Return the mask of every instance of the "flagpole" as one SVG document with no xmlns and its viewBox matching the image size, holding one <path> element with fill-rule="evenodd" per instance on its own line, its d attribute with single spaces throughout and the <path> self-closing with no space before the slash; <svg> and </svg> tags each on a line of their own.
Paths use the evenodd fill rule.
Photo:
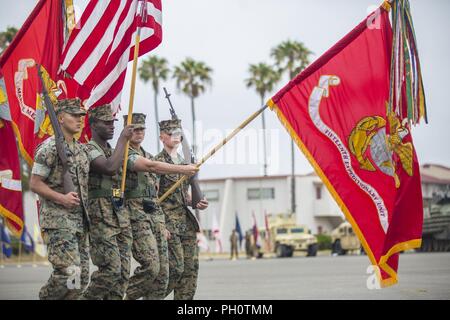
<svg viewBox="0 0 450 320">
<path fill-rule="evenodd" d="M 20 237 L 19 240 L 19 250 L 18 261 L 17 268 L 21 268 L 21 262 L 22 246 L 22 242 Z"/>
<path fill-rule="evenodd" d="M 137 64 L 139 51 L 140 37 L 141 28 L 142 27 L 138 26 L 136 35 L 135 39 L 135 43 L 133 63 L 131 84 L 129 105 L 128 112 L 127 121 L 126 125 L 130 125 L 132 121 L 133 106 L 134 102 L 135 88 L 137 69 Z M 124 199 L 124 195 L 127 169 L 127 164 L 129 152 L 129 141 L 127 141 L 125 150 L 124 159 L 122 170 L 121 193 L 121 198 Z M 141 18 L 145 19 L 147 11 L 146 4 L 147 6 L 147 2 L 145 1 L 141 10 Z"/>
<path fill-rule="evenodd" d="M 260 109 L 254 113 L 248 118 L 238 127 L 235 129 L 226 137 L 218 144 L 207 153 L 201 160 L 201 161 L 196 164 L 196 167 L 199 168 L 203 164 L 213 155 L 220 149 L 245 127 L 258 116 L 267 108 L 267 104 Z M 188 176 L 185 175 L 180 179 L 167 190 L 158 200 L 158 204 L 162 203 L 165 199 L 179 187 L 184 181 L 188 179 Z"/>
</svg>

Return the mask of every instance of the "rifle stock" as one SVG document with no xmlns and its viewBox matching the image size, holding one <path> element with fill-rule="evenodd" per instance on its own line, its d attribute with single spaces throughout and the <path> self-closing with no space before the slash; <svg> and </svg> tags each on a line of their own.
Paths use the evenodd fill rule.
<svg viewBox="0 0 450 320">
<path fill-rule="evenodd" d="M 63 183 L 64 193 L 75 192 L 75 186 L 74 186 L 71 173 L 69 172 L 67 155 L 68 151 L 64 142 L 65 139 L 62 130 L 60 126 L 52 103 L 49 96 L 42 76 L 41 65 L 37 65 L 38 70 L 38 74 L 41 82 L 45 105 L 52 125 L 55 137 L 55 142 L 58 155 L 62 163 L 63 169 Z"/>
<path fill-rule="evenodd" d="M 192 197 L 191 202 L 192 200 L 192 207 L 195 208 L 196 208 L 197 204 L 204 198 L 203 194 L 201 191 L 198 179 L 198 174 L 196 173 L 195 175 L 191 177 L 190 181 Z"/>
<path fill-rule="evenodd" d="M 189 182 L 191 186 L 191 191 L 192 197 L 191 201 L 192 207 L 195 209 L 197 205 L 204 197 L 201 191 L 199 184 L 198 178 L 198 174 L 196 174 L 190 178 Z M 191 164 L 195 164 L 195 159 L 191 151 L 191 149 L 187 139 L 185 135 L 184 130 L 182 130 L 182 146 L 183 156 L 185 160 Z M 165 96 L 168 101 L 169 105 L 169 109 L 173 120 L 179 119 L 172 104 L 170 99 L 170 95 L 164 86 L 163 90 L 164 90 Z"/>
</svg>

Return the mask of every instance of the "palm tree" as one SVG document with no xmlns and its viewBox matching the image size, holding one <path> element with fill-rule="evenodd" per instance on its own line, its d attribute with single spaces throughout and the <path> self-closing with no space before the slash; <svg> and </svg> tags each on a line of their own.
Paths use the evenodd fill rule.
<svg viewBox="0 0 450 320">
<path fill-rule="evenodd" d="M 312 53 L 303 43 L 295 41 L 288 40 L 281 43 L 276 47 L 272 49 L 271 54 L 275 61 L 278 68 L 283 72 L 287 72 L 290 79 L 293 79 L 297 74 L 305 69 L 309 63 L 309 57 Z"/>
<path fill-rule="evenodd" d="M 192 124 L 193 136 L 192 146 L 194 157 L 196 154 L 196 134 L 195 123 L 196 121 L 194 100 L 206 91 L 206 87 L 212 85 L 212 81 L 211 77 L 212 69 L 203 62 L 194 60 L 191 58 L 187 58 L 179 64 L 181 65 L 175 67 L 173 74 L 173 78 L 176 79 L 177 88 L 189 97 L 191 101 Z"/>
<path fill-rule="evenodd" d="M 0 51 L 3 51 L 12 41 L 14 37 L 18 31 L 15 27 L 8 26 L 5 32 L 0 32 Z"/>
<path fill-rule="evenodd" d="M 275 60 L 277 66 L 282 73 L 287 72 L 290 80 L 291 80 L 309 64 L 309 55 L 313 53 L 307 48 L 305 47 L 303 43 L 295 41 L 288 40 L 281 43 L 276 47 L 272 49 L 271 55 Z M 295 194 L 295 164 L 294 141 L 291 139 L 291 210 L 294 214 L 296 209 Z"/>
<path fill-rule="evenodd" d="M 271 92 L 274 88 L 275 84 L 280 80 L 281 74 L 278 72 L 271 66 L 265 63 L 261 63 L 257 64 L 251 64 L 249 67 L 250 78 L 245 80 L 247 88 L 254 87 L 256 91 L 259 95 L 261 100 L 261 106 L 263 106 L 265 102 L 265 97 L 267 93 Z M 263 141 L 264 167 L 264 176 L 267 176 L 267 165 L 266 144 L 265 131 L 266 129 L 264 112 L 262 114 Z"/>
<path fill-rule="evenodd" d="M 160 84 L 160 80 L 168 81 L 167 80 L 170 71 L 168 67 L 168 61 L 164 58 L 159 58 L 156 56 L 150 56 L 145 60 L 143 61 L 139 69 L 139 75 L 142 80 L 146 83 L 151 80 L 154 93 L 154 106 L 155 114 L 156 130 L 157 150 L 160 151 L 160 145 L 158 125 L 159 121 L 158 110 L 157 98 L 159 94 Z"/>
</svg>

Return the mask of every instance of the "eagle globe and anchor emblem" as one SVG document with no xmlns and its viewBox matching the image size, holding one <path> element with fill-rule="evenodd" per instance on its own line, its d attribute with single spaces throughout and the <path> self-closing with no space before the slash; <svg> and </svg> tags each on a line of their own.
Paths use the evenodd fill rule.
<svg viewBox="0 0 450 320">
<path fill-rule="evenodd" d="M 379 170 L 394 179 L 396 188 L 400 188 L 400 180 L 397 174 L 397 170 L 400 165 L 409 176 L 413 176 L 413 147 L 411 142 L 402 142 L 410 133 L 407 119 L 402 121 L 395 113 L 387 108 L 386 117 L 376 115 L 364 117 L 355 126 L 351 132 L 346 144 L 338 134 L 323 121 L 320 114 L 320 105 L 323 98 L 329 98 L 331 87 L 338 87 L 341 83 L 341 79 L 335 75 L 322 75 L 311 93 L 308 105 L 309 114 L 316 128 L 332 142 L 340 154 L 345 171 L 355 184 L 369 196 L 374 204 L 379 216 L 380 223 L 385 233 L 389 227 L 388 211 L 383 199 L 374 187 L 359 176 L 352 163 L 352 158 L 356 158 L 359 168 L 365 170 L 373 172 Z"/>
<path fill-rule="evenodd" d="M 36 106 L 33 119 L 35 124 L 35 128 L 34 131 L 37 136 L 42 139 L 46 136 L 50 136 L 54 135 L 53 127 L 52 127 L 50 119 L 46 111 L 43 94 L 37 91 L 36 96 Z M 45 85 L 50 99 L 53 104 L 56 105 L 58 98 L 63 92 L 67 95 L 67 89 L 64 81 L 62 79 L 55 82 L 45 68 L 41 64 L 39 67 L 42 75 L 43 84 Z M 16 92 L 23 92 L 23 81 L 29 79 L 27 69 L 31 67 L 37 67 L 37 65 L 33 59 L 21 59 L 18 64 L 18 69 L 15 75 L 15 80 Z M 23 101 L 23 95 L 20 95 L 22 99 L 20 99 L 22 113 L 26 110 L 33 111 L 31 107 L 26 106 L 24 101 Z M 81 132 L 74 137 L 79 140 Z M 81 122 L 84 126 L 84 121 Z M 28 117 L 25 113 L 24 115 Z"/>
<path fill-rule="evenodd" d="M 348 140 L 350 151 L 356 158 L 361 169 L 369 171 L 375 171 L 378 169 L 385 174 L 394 178 L 396 188 L 400 188 L 400 180 L 396 172 L 397 167 L 399 166 L 398 162 L 409 176 L 413 176 L 413 147 L 411 142 L 402 142 L 411 131 L 407 128 L 408 119 L 405 119 L 401 122 L 397 115 L 387 107 L 387 115 L 386 119 L 379 116 L 366 117 L 359 121 L 352 131 Z M 399 159 L 395 162 L 395 155 Z"/>
</svg>

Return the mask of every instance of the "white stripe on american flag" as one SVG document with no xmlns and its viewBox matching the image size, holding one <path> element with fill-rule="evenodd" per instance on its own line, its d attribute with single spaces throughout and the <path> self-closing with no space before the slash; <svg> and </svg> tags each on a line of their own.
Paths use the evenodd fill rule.
<svg viewBox="0 0 450 320">
<path fill-rule="evenodd" d="M 120 77 L 121 73 L 125 71 L 127 67 L 128 61 L 129 52 L 127 49 L 122 55 L 120 59 L 117 64 L 111 72 L 94 88 L 88 101 L 88 107 L 92 106 L 95 102 L 105 95 L 109 89 L 111 84 L 112 84 Z"/>
<path fill-rule="evenodd" d="M 134 21 L 134 16 L 137 9 L 135 4 L 134 4 L 130 6 L 130 10 L 129 10 L 125 19 L 125 23 L 121 24 L 117 33 L 114 39 L 113 45 L 112 46 L 111 51 L 114 51 L 119 45 L 125 35 L 126 32 L 133 23 Z"/>
<path fill-rule="evenodd" d="M 82 25 L 78 33 L 73 34 L 74 40 L 69 39 L 68 46 L 65 50 L 64 61 L 61 68 L 72 75 L 76 81 L 91 92 L 86 107 L 96 106 L 96 103 L 111 103 L 116 111 L 120 101 L 121 92 L 128 62 L 132 54 L 130 49 L 134 46 L 135 29 L 139 19 L 138 0 L 120 0 L 120 3 L 108 1 L 101 1 L 91 0 L 90 7 L 90 15 L 83 20 L 81 16 Z M 146 41 L 140 51 L 141 55 L 151 50 L 161 42 L 161 28 L 162 14 L 160 8 L 160 0 L 148 0 L 147 4 L 148 20 L 148 25 L 141 28 L 141 42 Z"/>
<path fill-rule="evenodd" d="M 121 1 L 121 4 L 119 8 L 104 34 L 100 41 L 98 43 L 94 50 L 93 50 L 74 76 L 78 83 L 83 84 L 86 79 L 93 70 L 97 64 L 100 56 L 104 54 L 105 50 L 109 47 L 114 37 L 114 32 L 113 32 L 116 27 L 117 22 L 123 9 L 123 6 L 125 6 L 125 1 Z"/>
<path fill-rule="evenodd" d="M 147 10 L 148 16 L 152 16 L 158 24 L 162 25 L 162 12 L 154 6 L 154 4 L 150 2 L 148 2 L 147 6 Z"/>
<path fill-rule="evenodd" d="M 113 113 L 115 114 L 116 113 L 119 111 L 118 108 L 119 106 L 121 101 L 121 97 L 122 91 L 121 91 L 117 94 L 116 98 L 113 99 L 111 103 Z"/>
<path fill-rule="evenodd" d="M 95 7 L 93 11 L 89 17 L 86 23 L 80 31 L 72 44 L 68 50 L 62 65 L 62 69 L 66 70 L 69 65 L 72 61 L 76 55 L 79 49 L 84 43 L 91 33 L 92 30 L 97 24 L 103 16 L 102 14 L 105 10 L 108 5 L 108 1 L 99 1 Z"/>
<path fill-rule="evenodd" d="M 162 23 L 162 12 L 154 6 L 154 4 L 148 1 L 147 8 L 148 16 L 153 17 L 156 22 L 161 25 Z M 115 38 L 112 46 L 111 51 L 114 51 L 122 40 L 124 34 L 129 27 L 134 21 L 130 19 L 129 24 L 125 25 L 126 24 L 121 24 L 120 28 Z M 150 28 L 143 27 L 141 31 L 141 41 L 142 41 L 150 37 L 154 34 L 154 29 Z M 135 7 L 134 11 L 137 18 L 139 16 L 139 12 L 138 12 Z M 134 14 L 130 9 L 129 14 Z M 132 39 L 134 39 L 136 32 L 133 35 Z M 128 21 L 128 15 L 126 19 Z"/>
</svg>

